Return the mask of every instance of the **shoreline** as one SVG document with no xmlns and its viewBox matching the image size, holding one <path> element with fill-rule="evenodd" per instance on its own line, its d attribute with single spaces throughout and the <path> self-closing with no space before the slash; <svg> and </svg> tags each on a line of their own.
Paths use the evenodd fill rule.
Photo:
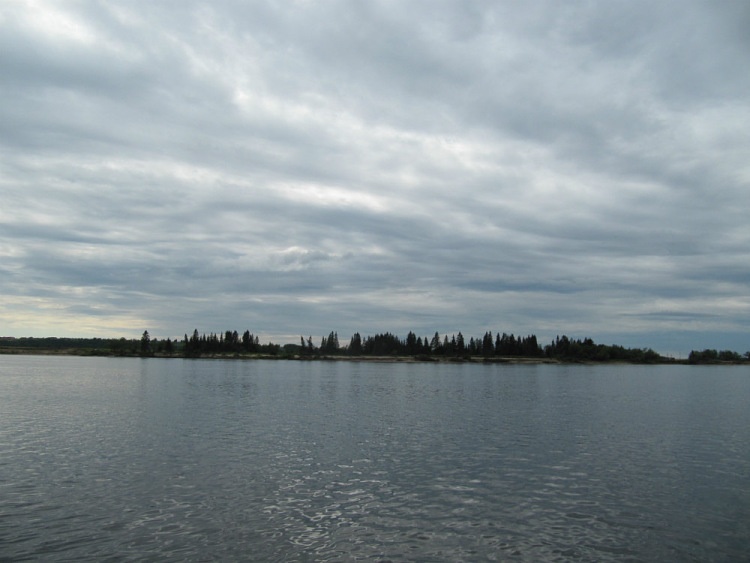
<svg viewBox="0 0 750 563">
<path fill-rule="evenodd" d="M 596 361 L 572 358 L 568 359 L 541 357 L 495 356 L 490 357 L 476 356 L 453 357 L 437 356 L 387 356 L 347 355 L 316 355 L 312 356 L 300 355 L 246 354 L 205 354 L 195 357 L 173 354 L 158 353 L 146 356 L 138 354 L 118 354 L 109 350 L 87 349 L 46 349 L 4 348 L 0 347 L 0 355 L 97 357 L 112 358 L 190 359 L 251 361 L 256 360 L 289 361 L 355 362 L 378 363 L 426 363 L 449 364 L 497 364 L 520 365 L 594 365 L 614 364 L 647 365 L 746 365 L 748 362 L 733 362 L 721 361 L 710 363 L 691 364 L 687 359 L 669 359 L 653 362 L 633 362 L 617 360 Z"/>
</svg>

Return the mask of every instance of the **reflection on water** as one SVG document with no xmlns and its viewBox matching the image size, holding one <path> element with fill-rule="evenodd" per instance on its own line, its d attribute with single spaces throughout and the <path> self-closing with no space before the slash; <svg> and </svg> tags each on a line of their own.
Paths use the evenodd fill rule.
<svg viewBox="0 0 750 563">
<path fill-rule="evenodd" d="M 742 560 L 750 550 L 750 413 L 750 374 L 742 367 L 534 366 L 199 361 L 80 358 L 0 357 L 0 558 L 78 560 L 134 559 L 171 560 L 471 560 Z"/>
</svg>

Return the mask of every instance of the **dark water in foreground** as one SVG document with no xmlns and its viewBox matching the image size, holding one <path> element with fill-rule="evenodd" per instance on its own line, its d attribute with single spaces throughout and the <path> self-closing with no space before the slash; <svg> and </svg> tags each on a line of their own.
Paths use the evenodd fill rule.
<svg viewBox="0 0 750 563">
<path fill-rule="evenodd" d="M 747 367 L 531 366 L 200 361 L 0 356 L 0 560 L 247 560 L 268 561 L 365 560 L 470 561 L 741 561 L 750 557 L 750 371 Z"/>
</svg>

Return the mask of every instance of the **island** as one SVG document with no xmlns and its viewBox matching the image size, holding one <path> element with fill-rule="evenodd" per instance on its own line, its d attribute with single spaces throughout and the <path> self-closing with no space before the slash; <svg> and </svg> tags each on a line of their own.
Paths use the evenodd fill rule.
<svg viewBox="0 0 750 563">
<path fill-rule="evenodd" d="M 265 359 L 311 361 L 443 362 L 500 363 L 600 363 L 613 362 L 643 364 L 750 364 L 750 351 L 742 355 L 735 351 L 708 349 L 692 351 L 686 359 L 677 359 L 659 354 L 650 348 L 629 348 L 617 345 L 596 344 L 591 338 L 575 339 L 565 335 L 559 336 L 546 345 L 540 345 L 535 335 L 519 336 L 512 334 L 487 331 L 480 337 L 465 338 L 462 332 L 448 336 L 435 332 L 432 337 L 421 337 L 410 331 L 404 339 L 389 332 L 363 337 L 358 332 L 352 335 L 348 343 L 341 345 L 337 332 L 332 331 L 316 345 L 311 336 L 301 337 L 298 344 L 261 343 L 258 337 L 247 330 L 241 336 L 235 329 L 217 333 L 199 333 L 196 328 L 189 337 L 187 332 L 182 339 L 153 339 L 146 329 L 139 339 L 115 338 L 20 337 L 0 336 L 0 354 L 48 354 L 92 356 L 175 358 Z"/>
</svg>

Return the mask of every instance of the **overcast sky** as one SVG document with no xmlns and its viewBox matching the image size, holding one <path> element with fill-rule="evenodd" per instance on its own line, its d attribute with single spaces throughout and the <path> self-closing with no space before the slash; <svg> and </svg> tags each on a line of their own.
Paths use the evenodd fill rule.
<svg viewBox="0 0 750 563">
<path fill-rule="evenodd" d="M 249 331 L 280 344 L 336 331 L 343 342 L 354 332 L 482 335 L 486 330 L 538 335 L 543 344 L 558 334 L 679 354 L 695 348 L 750 350 L 750 8 L 747 1 L 370 1 L 5 1 L 0 11 L 0 336 L 138 336 L 147 328 L 154 338 L 180 337 L 187 332 Z"/>
</svg>

